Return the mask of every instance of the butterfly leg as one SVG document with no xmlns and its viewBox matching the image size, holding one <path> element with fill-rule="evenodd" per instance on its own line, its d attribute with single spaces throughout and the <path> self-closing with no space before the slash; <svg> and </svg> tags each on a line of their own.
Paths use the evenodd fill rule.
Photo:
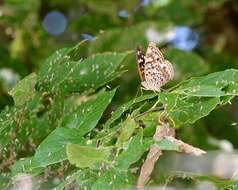
<svg viewBox="0 0 238 190">
<path fill-rule="evenodd" d="M 146 82 L 147 81 L 143 81 L 142 83 L 141 81 L 142 86 L 141 89 L 146 90 L 153 90 L 149 88 Z"/>
</svg>

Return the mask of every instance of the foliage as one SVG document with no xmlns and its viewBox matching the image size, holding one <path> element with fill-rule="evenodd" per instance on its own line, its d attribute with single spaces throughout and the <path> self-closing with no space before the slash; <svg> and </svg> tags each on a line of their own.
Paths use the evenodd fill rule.
<svg viewBox="0 0 238 190">
<path fill-rule="evenodd" d="M 165 1 L 156 0 L 150 2 L 146 7 L 140 0 L 126 1 L 97 0 L 93 2 L 84 0 L 74 1 L 37 2 L 33 0 L 29 0 L 25 3 L 15 0 L 11 0 L 0 4 L 3 14 L 0 18 L 0 25 L 6 31 L 3 35 L 3 42 L 0 46 L 0 65 L 10 69 L 22 79 L 12 88 L 5 78 L 0 75 L 0 163 L 0 188 L 13 188 L 19 185 L 19 176 L 29 174 L 39 181 L 40 185 L 45 185 L 57 190 L 73 188 L 90 189 L 123 189 L 135 186 L 143 160 L 151 146 L 155 145 L 164 151 L 177 151 L 179 146 L 166 139 L 156 142 L 152 137 L 157 126 L 165 121 L 158 116 L 166 116 L 171 127 L 175 127 L 179 137 L 186 141 L 186 135 L 190 137 L 190 143 L 206 150 L 220 148 L 211 143 L 210 139 L 230 139 L 234 147 L 238 147 L 236 120 L 235 113 L 237 109 L 236 97 L 238 93 L 238 75 L 237 58 L 226 52 L 224 47 L 216 42 L 206 49 L 207 44 L 201 41 L 198 47 L 193 51 L 185 51 L 174 48 L 169 41 L 168 36 L 176 25 L 185 25 L 200 29 L 204 27 L 209 27 L 204 24 L 209 10 L 225 10 L 226 0 L 212 1 L 201 0 L 197 3 L 189 0 L 175 1 L 171 0 Z M 159 93 L 143 91 L 142 93 L 136 92 L 139 85 L 139 77 L 136 70 L 135 47 L 138 42 L 145 49 L 151 39 L 151 31 L 155 36 L 155 40 L 161 48 L 165 58 L 173 64 L 175 69 L 175 78 Z M 79 37 L 66 43 L 65 38 L 51 36 L 45 32 L 40 21 L 43 14 L 54 6 L 73 17 L 64 36 L 72 36 L 76 33 L 86 33 L 99 38 L 86 41 Z M 226 180 L 219 180 L 214 177 L 183 172 L 179 173 L 171 173 L 170 177 L 159 175 L 160 179 L 156 185 L 171 183 L 172 179 L 185 177 L 197 181 L 208 181 L 221 189 L 231 188 L 235 189 L 237 181 L 232 179 Z M 161 106 L 166 109 L 145 113 L 149 110 Z M 59 183 L 51 182 L 54 177 L 58 177 Z M 226 122 L 216 122 L 222 118 L 228 118 Z M 120 11 L 125 11 L 127 16 L 120 16 Z M 224 128 L 233 122 L 233 128 Z M 80 12 L 80 17 L 74 16 L 75 12 Z M 69 46 L 68 43 L 76 45 Z"/>
</svg>

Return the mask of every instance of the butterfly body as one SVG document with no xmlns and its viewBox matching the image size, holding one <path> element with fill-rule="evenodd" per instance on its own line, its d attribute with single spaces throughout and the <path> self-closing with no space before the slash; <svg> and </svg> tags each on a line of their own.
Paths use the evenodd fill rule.
<svg viewBox="0 0 238 190">
<path fill-rule="evenodd" d="M 174 70 L 172 65 L 169 61 L 164 59 L 163 55 L 160 51 L 159 48 L 157 48 L 155 43 L 151 42 L 148 47 L 146 53 L 137 45 L 136 51 L 137 59 L 138 70 L 142 81 L 142 86 L 143 86 L 145 90 L 151 90 L 159 92 L 160 91 L 162 86 L 166 84 L 168 81 L 173 79 L 174 75 Z"/>
</svg>

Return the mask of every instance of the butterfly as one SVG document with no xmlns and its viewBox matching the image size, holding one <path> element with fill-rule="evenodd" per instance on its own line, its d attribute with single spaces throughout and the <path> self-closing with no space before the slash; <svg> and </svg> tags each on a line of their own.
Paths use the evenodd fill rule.
<svg viewBox="0 0 238 190">
<path fill-rule="evenodd" d="M 173 66 L 169 61 L 164 59 L 163 55 L 159 49 L 154 42 L 150 42 L 146 52 L 141 49 L 139 45 L 137 45 L 136 50 L 137 64 L 140 77 L 142 81 L 141 83 L 145 90 L 152 90 L 158 92 L 160 92 L 162 86 L 166 84 L 169 81 L 173 79 L 174 75 L 174 71 Z"/>
</svg>

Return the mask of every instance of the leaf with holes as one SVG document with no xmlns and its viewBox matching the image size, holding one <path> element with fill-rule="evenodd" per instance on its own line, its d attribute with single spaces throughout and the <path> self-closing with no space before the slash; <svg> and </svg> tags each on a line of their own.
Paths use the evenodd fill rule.
<svg viewBox="0 0 238 190">
<path fill-rule="evenodd" d="M 66 144 L 69 143 L 73 143 L 78 144 L 85 145 L 87 141 L 88 140 L 82 137 L 81 137 L 75 129 L 57 128 L 48 136 L 43 141 L 37 148 L 33 159 L 32 166 L 33 167 L 43 167 L 56 163 L 63 161 L 67 159 L 66 150 Z"/>
<path fill-rule="evenodd" d="M 72 128 L 77 129 L 78 133 L 78 135 L 83 135 L 92 130 L 97 124 L 107 106 L 109 105 L 115 93 L 116 89 L 113 89 L 115 90 L 105 92 L 99 95 L 94 99 L 90 99 L 90 100 L 86 102 L 81 104 L 76 111 L 65 117 L 62 122 L 62 126 L 68 128 Z"/>
<path fill-rule="evenodd" d="M 26 102 L 22 105 L 18 106 L 6 107 L 0 114 L 0 151 L 2 151 L 5 147 L 14 145 L 14 151 L 18 151 L 27 141 L 31 136 L 32 133 L 35 126 L 31 122 L 33 118 L 35 118 L 38 111 L 39 111 L 39 106 L 40 96 L 37 92 L 35 94 L 32 99 L 32 100 Z M 5 156 L 3 155 L 8 152 L 4 151 L 0 156 Z M 4 149 L 7 150 L 9 149 Z"/>
<path fill-rule="evenodd" d="M 111 190 L 126 189 L 130 187 L 134 182 L 132 175 L 128 171 L 120 170 L 119 170 L 115 168 L 110 168 L 109 170 L 105 171 L 103 175 L 99 177 L 97 181 L 93 184 L 92 189 L 95 190 Z"/>
<path fill-rule="evenodd" d="M 53 53 L 50 57 L 46 59 L 37 76 L 37 81 L 36 85 L 37 89 L 44 91 L 50 91 L 50 87 L 52 87 L 52 82 L 56 82 L 61 80 L 60 78 L 64 75 L 60 76 L 59 75 L 61 73 L 57 73 L 58 75 L 56 76 L 55 77 L 56 72 L 62 68 L 69 69 L 70 65 L 66 65 L 66 62 L 70 62 L 79 61 L 80 59 L 80 57 L 77 52 L 78 52 L 78 49 L 83 45 L 84 41 L 81 41 L 73 47 L 69 48 L 63 48 Z"/>
<path fill-rule="evenodd" d="M 109 128 L 112 123 L 116 120 L 121 117 L 122 114 L 126 111 L 133 105 L 136 103 L 144 101 L 150 99 L 154 98 L 157 95 L 153 93 L 154 94 L 149 94 L 143 95 L 137 98 L 135 99 L 137 100 L 132 100 L 124 104 L 117 109 L 107 121 L 105 124 L 104 128 L 107 129 Z"/>
<path fill-rule="evenodd" d="M 123 60 L 130 52 L 120 53 L 105 53 L 93 55 L 83 60 L 71 60 L 70 52 L 75 51 L 75 48 L 65 48 L 60 50 L 53 54 L 50 58 L 46 60 L 45 64 L 39 72 L 36 86 L 38 90 L 52 92 L 60 90 L 66 93 L 79 92 L 83 92 L 92 89 L 96 89 L 104 85 L 117 77 L 125 71 L 117 71 L 120 64 Z"/>
<path fill-rule="evenodd" d="M 61 183 L 54 188 L 52 189 L 55 190 L 63 190 L 66 188 L 64 187 L 68 185 L 79 178 L 84 174 L 85 174 L 86 170 L 85 171 L 79 170 L 75 171 L 77 172 L 72 172 L 74 173 L 69 176 Z"/>
<path fill-rule="evenodd" d="M 214 73 L 204 76 L 190 79 L 181 83 L 177 88 L 173 90 L 173 93 L 185 95 L 190 96 L 211 97 L 232 96 L 237 96 L 238 94 L 238 70 L 233 69 L 229 69 L 229 70 L 222 71 Z"/>
<path fill-rule="evenodd" d="M 124 170 L 128 169 L 130 166 L 132 164 L 139 160 L 143 153 L 144 153 L 145 149 L 145 148 L 143 145 L 142 139 L 143 137 L 143 132 L 141 129 L 140 132 L 134 137 L 129 141 L 129 145 L 128 145 L 127 149 L 124 150 L 119 156 L 116 163 L 116 166 L 121 169 Z"/>
<path fill-rule="evenodd" d="M 44 171 L 44 168 L 43 167 L 35 168 L 32 167 L 32 163 L 33 157 L 29 157 L 21 159 L 14 163 L 14 164 L 11 169 L 11 174 L 14 176 L 20 173 L 22 173 L 35 174 L 40 173 Z"/>
<path fill-rule="evenodd" d="M 165 111 L 167 111 L 174 121 L 177 127 L 178 126 L 187 123 L 193 123 L 199 119 L 208 115 L 211 111 L 215 109 L 218 104 L 220 103 L 220 99 L 216 97 L 201 97 L 185 96 L 177 94 L 171 93 L 173 94 L 167 93 L 161 93 L 160 96 L 160 100 L 162 103 L 167 105 L 169 109 Z"/>
<path fill-rule="evenodd" d="M 123 143 L 129 139 L 132 134 L 133 134 L 134 130 L 135 129 L 137 124 L 133 118 L 137 113 L 138 115 L 138 113 L 140 109 L 141 108 L 134 110 L 130 116 L 121 124 L 120 123 L 121 127 L 121 132 L 119 138 L 118 138 L 115 146 L 118 147 L 120 147 Z"/>
</svg>

